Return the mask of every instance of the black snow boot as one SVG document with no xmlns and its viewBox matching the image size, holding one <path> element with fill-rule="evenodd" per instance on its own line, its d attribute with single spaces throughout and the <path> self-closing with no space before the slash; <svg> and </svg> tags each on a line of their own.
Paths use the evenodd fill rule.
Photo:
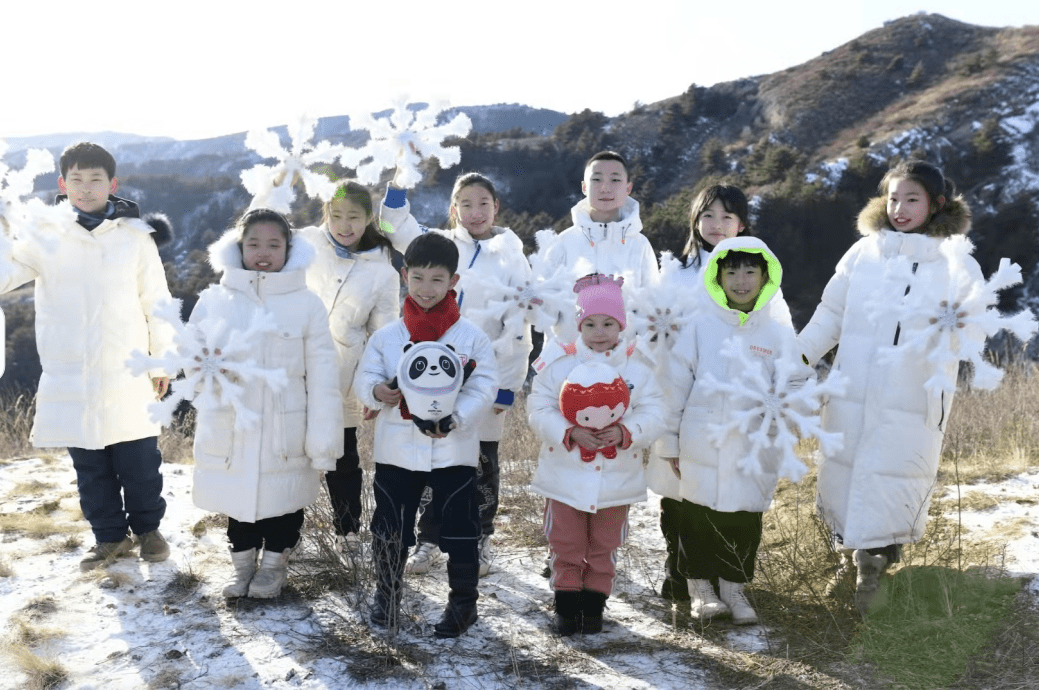
<svg viewBox="0 0 1039 690">
<path fill-rule="evenodd" d="M 582 591 L 565 590 L 555 592 L 555 606 L 554 629 L 557 634 L 564 637 L 573 635 L 581 630 L 582 624 Z"/>
<path fill-rule="evenodd" d="M 396 629 L 397 627 L 403 590 L 403 576 L 407 555 L 407 548 L 392 544 L 378 537 L 373 537 L 373 550 L 377 579 L 370 620 L 374 625 Z"/>
<path fill-rule="evenodd" d="M 582 632 L 585 634 L 596 634 L 602 632 L 603 620 L 603 612 L 608 595 L 602 593 L 597 591 L 584 589 L 581 593 L 582 595 L 581 603 L 583 614 L 583 619 Z"/>
<path fill-rule="evenodd" d="M 468 563 L 462 564 L 454 563 L 449 560 L 447 566 L 450 591 L 447 605 L 441 618 L 434 626 L 435 636 L 439 638 L 455 638 L 467 631 L 478 619 L 477 609 L 479 570 L 478 563 Z"/>
</svg>

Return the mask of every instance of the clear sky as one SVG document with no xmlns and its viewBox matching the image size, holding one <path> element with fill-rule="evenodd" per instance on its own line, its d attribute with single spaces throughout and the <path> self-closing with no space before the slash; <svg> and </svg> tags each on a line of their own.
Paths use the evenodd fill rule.
<svg viewBox="0 0 1039 690">
<path fill-rule="evenodd" d="M 589 108 L 613 115 L 629 110 L 636 101 L 648 103 L 679 94 L 692 83 L 703 85 L 777 71 L 803 62 L 898 17 L 926 10 L 985 27 L 1039 24 L 1039 8 L 1029 0 L 852 0 L 724 1 L 707 4 L 696 0 L 528 0 L 521 2 L 430 0 L 331 1 L 201 0 L 166 2 L 111 0 L 5 1 L 0 38 L 0 137 L 69 132 L 112 131 L 193 139 L 283 124 L 303 113 L 323 116 L 382 110 L 402 95 L 415 102 L 445 97 L 453 106 L 516 102 L 570 112 Z"/>
</svg>

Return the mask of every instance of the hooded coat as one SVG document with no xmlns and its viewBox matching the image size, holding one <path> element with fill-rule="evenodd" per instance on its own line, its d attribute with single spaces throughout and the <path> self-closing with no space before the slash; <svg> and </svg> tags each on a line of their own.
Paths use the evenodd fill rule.
<svg viewBox="0 0 1039 690">
<path fill-rule="evenodd" d="M 306 288 L 305 270 L 314 257 L 314 249 L 301 235 L 293 234 L 286 264 L 280 272 L 249 271 L 242 267 L 242 254 L 237 242 L 237 230 L 229 231 L 210 247 L 210 264 L 222 275 L 220 283 L 203 290 L 189 320 L 220 319 L 230 328 L 245 329 L 256 309 L 266 310 L 279 330 L 264 335 L 256 351 L 249 354 L 262 369 L 284 369 L 289 382 L 277 392 L 259 378 L 240 380 L 246 389 L 242 397 L 261 418 L 254 429 L 236 429 L 234 411 L 229 405 L 198 410 L 194 448 L 195 462 L 193 496 L 195 505 L 248 523 L 293 512 L 313 503 L 318 498 L 320 470 L 334 470 L 343 450 L 342 404 L 336 351 L 328 328 L 328 315 L 320 298 Z"/>
<path fill-rule="evenodd" d="M 640 288 L 656 284 L 659 276 L 659 269 L 654 251 L 648 239 L 643 235 L 638 202 L 629 196 L 622 207 L 620 219 L 605 223 L 593 221 L 590 216 L 591 207 L 586 197 L 578 202 L 571 210 L 573 226 L 562 232 L 546 253 L 546 263 L 551 266 L 565 265 L 586 273 L 595 272 L 624 277 L 628 288 Z"/>
<path fill-rule="evenodd" d="M 941 211 L 915 233 L 903 233 L 890 228 L 883 196 L 871 200 L 858 217 L 858 229 L 865 237 L 854 244 L 841 259 L 812 318 L 799 335 L 799 344 L 808 360 L 813 364 L 840 342 L 834 365 L 850 380 L 845 394 L 831 397 L 822 414 L 825 429 L 844 433 L 843 450 L 823 460 L 819 468 L 817 501 L 822 516 L 849 548 L 864 549 L 918 541 L 923 533 L 953 395 L 926 391 L 924 384 L 935 372 L 935 365 L 922 358 L 903 358 L 895 364 L 881 364 L 876 356 L 881 347 L 899 346 L 900 325 L 895 314 L 870 314 L 869 304 L 898 304 L 913 289 L 942 289 L 950 281 L 950 268 L 940 246 L 951 237 L 968 232 L 971 214 L 960 196 L 950 200 Z M 906 257 L 914 268 L 906 285 L 885 280 L 885 268 L 898 257 Z M 972 259 L 967 268 L 981 281 L 981 270 Z M 955 380 L 957 364 L 951 363 L 946 372 Z"/>
<path fill-rule="evenodd" d="M 678 457 L 680 467 L 679 494 L 682 499 L 721 512 L 751 511 L 762 512 L 769 508 L 778 480 L 779 454 L 773 450 L 763 453 L 763 474 L 756 476 L 744 474 L 737 469 L 737 462 L 748 454 L 751 444 L 745 436 L 734 433 L 728 435 L 720 447 L 709 439 L 710 426 L 726 422 L 738 408 L 729 396 L 706 392 L 696 382 L 708 374 L 721 381 L 728 381 L 738 376 L 746 360 L 759 359 L 769 374 L 774 373 L 774 361 L 782 354 L 796 356 L 795 334 L 788 309 L 781 292 L 782 269 L 779 261 L 763 241 L 754 237 L 744 236 L 727 239 L 719 243 L 701 272 L 697 295 L 698 317 L 690 327 L 684 330 L 672 349 L 666 373 L 668 410 L 665 434 L 657 441 L 653 462 L 663 464 L 674 479 L 669 464 L 661 458 Z M 751 311 L 747 313 L 728 307 L 726 297 L 718 281 L 718 264 L 731 250 L 761 254 L 768 264 L 768 276 Z M 735 336 L 742 338 L 745 351 L 738 360 L 722 356 L 725 341 Z M 803 381 L 812 375 L 811 369 L 803 366 Z"/>
<path fill-rule="evenodd" d="M 117 213 L 90 231 L 81 226 L 72 212 L 49 242 L 32 228 L 18 230 L 12 241 L 12 261 L 0 268 L 0 292 L 6 292 L 35 279 L 36 338 L 42 369 L 36 400 L 36 413 L 30 438 L 35 447 L 71 447 L 98 450 L 116 443 L 157 436 L 161 426 L 151 419 L 148 407 L 156 399 L 151 377 L 169 376 L 159 369 L 135 377 L 126 363 L 135 350 L 158 356 L 168 351 L 174 333 L 170 326 L 150 317 L 157 302 L 171 299 L 162 264 L 148 224 L 139 218 L 136 203 L 112 197 Z"/>
<path fill-rule="evenodd" d="M 306 268 L 307 287 L 321 298 L 329 314 L 329 324 L 338 357 L 341 393 L 343 397 L 343 419 L 345 428 L 359 426 L 362 416 L 362 406 L 352 391 L 353 380 L 360 357 L 371 334 L 396 319 L 400 311 L 400 288 L 399 275 L 391 264 L 388 250 L 381 247 L 352 253 L 350 258 L 339 258 L 333 246 L 326 227 L 307 227 L 296 232 L 305 237 L 316 250 L 315 260 Z"/>
<path fill-rule="evenodd" d="M 661 432 L 665 409 L 662 394 L 652 367 L 639 351 L 622 343 L 606 353 L 596 353 L 579 340 L 567 348 L 568 354 L 554 361 L 535 376 L 527 403 L 531 427 L 542 440 L 536 472 L 531 485 L 532 491 L 548 498 L 560 501 L 587 513 L 646 500 L 646 488 L 642 462 L 643 452 Z M 583 462 L 579 447 L 575 443 L 569 451 L 563 443 L 572 425 L 560 410 L 559 395 L 570 374 L 579 364 L 601 362 L 615 368 L 630 389 L 630 406 L 619 421 L 630 435 L 630 444 L 616 447 L 617 456 L 611 460 L 597 454 L 592 462 Z"/>
<path fill-rule="evenodd" d="M 454 241 L 459 253 L 457 294 L 461 315 L 471 319 L 473 311 L 485 307 L 492 295 L 480 282 L 471 278 L 471 273 L 492 277 L 510 286 L 519 286 L 529 281 L 532 273 L 523 250 L 522 240 L 510 229 L 496 226 L 492 228 L 492 237 L 475 241 L 464 227 L 460 226 L 448 229 L 432 229 Z M 533 348 L 530 327 L 525 325 L 523 337 L 514 340 L 508 348 L 496 348 L 496 359 L 499 381 L 493 406 L 506 410 L 514 402 L 514 393 L 521 389 L 526 379 L 529 355 Z M 431 230 L 419 224 L 410 213 L 410 204 L 405 198 L 403 207 L 394 208 L 384 205 L 380 217 L 392 230 L 383 226 L 395 249 L 403 253 L 416 237 Z M 480 441 L 500 441 L 503 433 L 505 415 L 490 412 L 480 425 Z M 502 322 L 477 321 L 473 321 L 493 342 L 503 333 Z"/>
</svg>

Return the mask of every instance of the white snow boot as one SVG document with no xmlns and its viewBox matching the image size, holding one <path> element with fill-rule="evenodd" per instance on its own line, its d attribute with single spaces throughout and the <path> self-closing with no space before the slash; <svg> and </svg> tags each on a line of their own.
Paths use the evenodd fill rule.
<svg viewBox="0 0 1039 690">
<path fill-rule="evenodd" d="M 708 620 L 714 617 L 730 613 L 727 605 L 717 597 L 710 580 L 688 579 L 688 585 L 690 597 L 690 611 L 692 616 L 701 620 Z"/>
<path fill-rule="evenodd" d="M 737 625 L 755 624 L 759 620 L 756 612 L 747 600 L 743 583 L 734 583 L 719 578 L 719 592 L 720 598 L 729 608 L 732 614 L 733 622 Z"/>
<path fill-rule="evenodd" d="M 254 548 L 238 552 L 231 551 L 231 558 L 235 573 L 225 586 L 222 593 L 225 598 L 234 598 L 246 596 L 251 582 L 257 570 L 257 549 Z"/>
<path fill-rule="evenodd" d="M 258 569 L 249 586 L 248 596 L 252 598 L 273 598 L 278 596 L 287 579 L 287 565 L 292 548 L 279 552 L 272 552 L 265 549 Z"/>
<path fill-rule="evenodd" d="M 405 567 L 405 572 L 409 574 L 425 574 L 429 572 L 434 564 L 439 560 L 440 550 L 438 546 L 434 544 L 426 542 L 420 542 L 413 553 L 408 558 Z"/>
<path fill-rule="evenodd" d="M 880 576 L 885 572 L 888 565 L 888 558 L 882 554 L 872 556 L 865 550 L 854 550 L 853 557 L 857 570 L 855 597 L 855 605 L 862 616 L 866 615 L 878 589 Z"/>
</svg>

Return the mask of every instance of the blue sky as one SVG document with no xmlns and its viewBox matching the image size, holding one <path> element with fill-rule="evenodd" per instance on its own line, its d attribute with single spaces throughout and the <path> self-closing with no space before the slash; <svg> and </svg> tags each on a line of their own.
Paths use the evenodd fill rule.
<svg viewBox="0 0 1039 690">
<path fill-rule="evenodd" d="M 692 83 L 706 85 L 780 70 L 810 59 L 892 19 L 922 11 L 937 12 L 957 20 L 988 26 L 1039 24 L 1039 10 L 1023 0 L 948 0 L 910 3 L 875 0 L 835 4 L 830 0 L 716 3 L 728 16 L 690 0 L 586 1 L 534 0 L 518 3 L 401 0 L 382 3 L 295 0 L 280 5 L 232 0 L 182 0 L 178 3 L 146 3 L 121 0 L 54 0 L 46 3 L 17 2 L 5 5 L 0 51 L 5 96 L 0 103 L 0 137 L 106 130 L 192 139 L 282 124 L 304 113 L 321 116 L 380 110 L 402 95 L 413 101 L 447 98 L 454 106 L 514 102 L 572 112 L 589 107 L 613 115 L 630 109 L 636 101 L 648 103 L 681 93 Z"/>
</svg>

